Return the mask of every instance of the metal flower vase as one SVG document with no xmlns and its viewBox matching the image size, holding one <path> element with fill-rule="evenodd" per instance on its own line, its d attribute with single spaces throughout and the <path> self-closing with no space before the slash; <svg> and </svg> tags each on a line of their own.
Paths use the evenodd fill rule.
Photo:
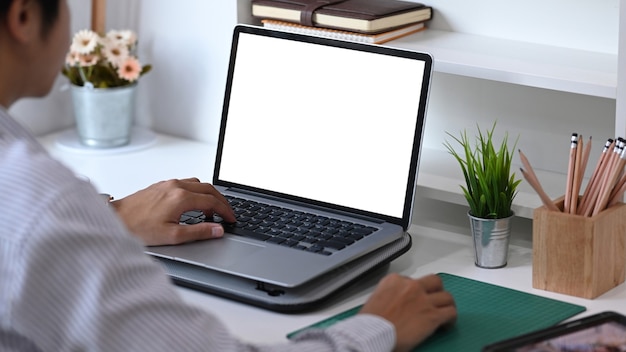
<svg viewBox="0 0 626 352">
<path fill-rule="evenodd" d="M 72 85 L 71 92 L 78 137 L 83 145 L 94 148 L 111 148 L 123 146 L 130 143 L 135 107 L 137 83 L 128 86 L 111 88 L 102 88 L 84 87 Z"/>
<path fill-rule="evenodd" d="M 511 233 L 511 225 L 514 214 L 507 218 L 495 219 L 490 219 L 474 217 L 468 212 L 473 240 L 473 244 L 475 255 L 475 265 L 479 267 L 492 269 L 506 267 L 508 258 L 509 241 Z"/>
</svg>

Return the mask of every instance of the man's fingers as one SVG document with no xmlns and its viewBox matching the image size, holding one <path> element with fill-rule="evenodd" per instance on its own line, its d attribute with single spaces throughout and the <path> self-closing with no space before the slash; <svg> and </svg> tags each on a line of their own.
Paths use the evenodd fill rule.
<svg viewBox="0 0 626 352">
<path fill-rule="evenodd" d="M 204 240 L 223 237 L 224 233 L 224 229 L 220 224 L 210 223 L 198 223 L 200 224 L 188 225 L 172 225 L 174 226 L 170 240 L 169 239 L 170 244 L 179 244 L 193 241 Z"/>
<path fill-rule="evenodd" d="M 439 276 L 432 274 L 431 274 L 418 279 L 423 286 L 426 292 L 430 293 L 435 292 L 441 291 L 444 289 L 443 282 Z"/>
<path fill-rule="evenodd" d="M 219 195 L 225 202 L 226 200 L 224 196 L 212 185 L 208 183 L 201 183 L 198 179 L 194 178 L 179 180 L 179 187 L 188 191 L 196 193 L 208 194 L 215 195 Z"/>
<path fill-rule="evenodd" d="M 453 305 L 448 305 L 448 306 L 441 308 L 438 309 L 441 320 L 438 324 L 443 328 L 448 328 L 454 325 L 456 322 L 458 314 L 455 306 Z"/>
<path fill-rule="evenodd" d="M 428 294 L 433 305 L 437 307 L 443 307 L 450 306 L 450 305 L 454 306 L 454 299 L 452 295 L 448 292 L 446 291 L 439 291 L 441 292 L 436 292 Z"/>
<path fill-rule="evenodd" d="M 196 177 L 189 177 L 191 178 L 186 178 L 180 179 L 181 181 L 190 182 L 195 182 L 199 183 L 201 181 Z"/>
<path fill-rule="evenodd" d="M 231 223 L 236 221 L 236 218 L 233 210 L 230 206 L 229 204 L 224 204 L 220 202 L 220 203 L 215 204 L 217 205 L 213 208 L 213 211 L 220 215 L 224 220 L 225 221 Z"/>
<path fill-rule="evenodd" d="M 179 187 L 187 191 L 201 195 L 212 197 L 216 201 L 207 201 L 207 199 L 203 197 L 197 198 L 195 208 L 201 210 L 211 210 L 219 214 L 225 221 L 230 222 L 237 221 L 229 203 L 225 197 L 211 184 L 201 182 L 196 178 L 190 178 L 179 180 Z M 211 207 L 206 207 L 209 203 Z"/>
<path fill-rule="evenodd" d="M 213 197 L 213 195 L 194 195 L 193 202 L 188 204 L 192 209 L 200 210 L 205 212 L 207 216 L 211 216 L 213 213 L 217 213 L 227 222 L 235 222 L 236 218 L 233 210 L 229 204 L 219 201 L 212 200 L 206 197 Z"/>
</svg>

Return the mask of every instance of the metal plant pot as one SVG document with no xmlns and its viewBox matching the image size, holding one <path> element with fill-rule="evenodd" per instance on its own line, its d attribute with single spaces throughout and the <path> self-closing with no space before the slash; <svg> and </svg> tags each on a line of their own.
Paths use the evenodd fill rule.
<svg viewBox="0 0 626 352">
<path fill-rule="evenodd" d="M 473 244 L 475 255 L 475 265 L 482 268 L 500 268 L 507 265 L 509 242 L 511 231 L 511 225 L 514 214 L 507 218 L 495 219 L 489 219 L 474 217 L 468 212 L 473 240 Z"/>
<path fill-rule="evenodd" d="M 95 148 L 109 148 L 127 145 L 130 141 L 131 131 L 133 124 L 137 84 L 113 88 L 94 88 L 75 86 L 71 86 L 71 92 L 78 136 L 82 144 Z"/>
</svg>

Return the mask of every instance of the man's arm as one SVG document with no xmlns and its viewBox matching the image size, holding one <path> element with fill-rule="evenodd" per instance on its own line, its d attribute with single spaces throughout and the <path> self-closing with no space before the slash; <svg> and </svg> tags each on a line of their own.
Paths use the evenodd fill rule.
<svg viewBox="0 0 626 352">
<path fill-rule="evenodd" d="M 0 216 L 9 226 L 0 231 L 0 273 L 2 280 L 0 287 L 0 350 L 4 346 L 36 346 L 49 350 L 122 350 L 265 351 L 338 351 L 342 350 L 389 351 L 396 345 L 401 350 L 421 340 L 440 325 L 452 320 L 456 311 L 437 283 L 418 281 L 393 275 L 383 280 L 359 315 L 325 330 L 305 332 L 294 341 L 270 346 L 251 346 L 236 339 L 215 316 L 182 300 L 160 266 L 144 253 L 144 244 L 131 235 L 114 211 L 103 202 L 97 193 L 88 183 L 75 179 L 70 171 L 37 150 L 17 147 L 0 155 L 0 184 L 8 185 L 0 196 L 0 204 L 11 204 Z M 30 217 L 33 221 L 14 221 Z"/>
<path fill-rule="evenodd" d="M 51 198 L 49 203 L 41 202 L 32 210 L 43 215 L 29 228 L 25 228 L 18 241 L 11 245 L 3 244 L 11 263 L 3 262 L 2 267 L 12 267 L 13 275 L 4 278 L 13 283 L 0 289 L 0 297 L 10 297 L 2 304 L 9 304 L 10 313 L 2 319 L 18 333 L 38 346 L 51 350 L 93 350 L 112 351 L 116 350 L 239 351 L 257 350 L 286 351 L 328 351 L 351 349 L 361 350 L 363 341 L 354 341 L 349 337 L 362 333 L 364 328 L 371 330 L 372 341 L 386 335 L 388 341 L 393 339 L 393 328 L 383 320 L 371 317 L 356 319 L 342 328 L 343 334 L 324 333 L 301 338 L 297 343 L 289 342 L 272 346 L 251 346 L 236 339 L 215 316 L 203 310 L 185 303 L 179 296 L 159 265 L 144 254 L 142 243 L 128 234 L 111 210 L 99 200 L 97 195 L 87 185 L 72 185 Z"/>
</svg>

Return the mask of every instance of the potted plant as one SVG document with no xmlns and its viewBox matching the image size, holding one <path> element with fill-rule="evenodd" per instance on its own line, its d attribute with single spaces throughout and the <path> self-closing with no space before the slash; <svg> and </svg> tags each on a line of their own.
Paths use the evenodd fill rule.
<svg viewBox="0 0 626 352">
<path fill-rule="evenodd" d="M 517 187 L 521 182 L 511 170 L 512 153 L 508 145 L 508 132 L 503 139 L 497 149 L 494 142 L 494 134 L 496 122 L 491 129 L 484 132 L 478 126 L 478 133 L 473 144 L 465 130 L 458 137 L 446 132 L 462 149 L 459 153 L 449 141 L 443 142 L 448 151 L 458 162 L 462 170 L 465 182 L 461 187 L 470 209 L 468 213 L 470 220 L 474 242 L 476 265 L 480 267 L 491 268 L 504 267 L 507 262 L 509 240 L 511 228 L 511 220 L 514 215 L 512 204 L 517 192 Z M 517 140 L 511 149 L 514 150 Z"/>
<path fill-rule="evenodd" d="M 135 33 L 129 30 L 112 30 L 102 36 L 91 30 L 80 30 L 74 36 L 62 72 L 70 80 L 73 105 L 79 139 L 83 144 L 91 147 L 104 148 L 122 146 L 129 142 L 135 105 L 135 97 L 138 78 L 151 70 L 151 65 L 142 65 L 135 54 L 137 41 Z"/>
</svg>

